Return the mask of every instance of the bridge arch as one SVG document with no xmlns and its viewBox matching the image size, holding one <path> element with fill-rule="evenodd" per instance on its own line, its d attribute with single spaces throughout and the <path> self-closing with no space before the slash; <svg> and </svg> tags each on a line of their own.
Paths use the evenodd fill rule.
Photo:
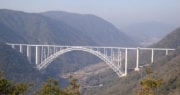
<svg viewBox="0 0 180 95">
<path fill-rule="evenodd" d="M 46 45 L 28 44 L 17 44 L 7 43 L 7 45 L 10 45 L 13 49 L 17 49 L 21 52 L 19 53 L 25 53 L 29 62 L 34 63 L 35 63 L 38 70 L 43 69 L 47 67 L 51 62 L 64 53 L 76 50 L 83 51 L 90 53 L 96 56 L 102 60 L 114 70 L 119 77 L 122 77 L 127 75 L 128 54 L 128 50 L 136 50 L 137 53 L 136 58 L 136 64 L 135 71 L 139 71 L 139 51 L 142 50 L 150 50 L 151 52 L 151 63 L 153 63 L 154 59 L 154 51 L 165 51 L 166 55 L 168 55 L 169 51 L 173 51 L 176 49 L 168 48 L 138 48 L 120 47 L 110 47 L 92 46 L 70 46 L 52 45 Z M 124 66 L 124 71 L 121 64 L 121 50 L 125 51 L 124 52 L 124 57 L 125 61 Z M 110 54 L 111 58 L 108 57 L 106 53 L 108 49 L 109 51 L 110 49 Z M 117 59 L 114 59 L 114 53 L 117 53 L 118 57 Z M 34 55 L 35 53 L 35 60 L 31 59 L 33 53 Z M 103 50 L 105 52 L 100 52 Z M 116 62 L 114 61 L 117 61 L 117 64 L 115 64 Z M 31 62 L 34 61 L 36 62 Z"/>
<path fill-rule="evenodd" d="M 100 52 L 89 48 L 77 46 L 78 47 L 70 47 L 60 50 L 53 54 L 48 57 L 39 64 L 37 64 L 37 67 L 39 70 L 44 69 L 52 62 L 57 58 L 63 54 L 68 53 L 66 52 L 77 51 L 82 51 L 90 53 L 96 56 L 106 63 L 107 65 L 111 67 L 116 74 L 120 77 L 125 76 L 124 73 L 121 68 L 119 68 L 106 56 Z"/>
</svg>

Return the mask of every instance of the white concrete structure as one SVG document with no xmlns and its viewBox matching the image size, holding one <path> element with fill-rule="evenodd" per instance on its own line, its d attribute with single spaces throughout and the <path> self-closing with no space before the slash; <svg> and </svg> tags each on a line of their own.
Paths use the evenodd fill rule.
<svg viewBox="0 0 180 95">
<path fill-rule="evenodd" d="M 70 46 L 52 45 L 41 45 L 23 44 L 13 44 L 7 43 L 7 45 L 9 45 L 14 49 L 19 48 L 20 53 L 25 53 L 29 62 L 37 64 L 36 65 L 37 69 L 42 70 L 40 69 L 45 69 L 48 65 L 58 57 L 63 54 L 68 52 L 75 51 L 82 51 L 90 53 L 96 56 L 102 60 L 109 66 L 110 66 L 119 77 L 122 77 L 127 75 L 128 61 L 128 51 L 133 50 L 137 51 L 136 52 L 136 64 L 135 71 L 138 71 L 139 69 L 139 54 L 140 50 L 151 50 L 151 63 L 155 62 L 154 61 L 154 50 L 159 51 L 165 51 L 166 56 L 167 55 L 169 51 L 175 50 L 176 49 L 160 48 L 143 48 L 137 47 L 139 48 L 118 47 L 110 47 L 92 46 Z M 122 57 L 124 57 L 125 60 L 124 67 L 122 67 Z M 32 62 L 32 56 L 35 60 L 35 62 Z M 22 51 L 26 49 L 26 53 Z M 34 56 L 32 55 L 33 53 L 34 55 Z M 123 54 L 124 56 L 122 56 Z"/>
</svg>

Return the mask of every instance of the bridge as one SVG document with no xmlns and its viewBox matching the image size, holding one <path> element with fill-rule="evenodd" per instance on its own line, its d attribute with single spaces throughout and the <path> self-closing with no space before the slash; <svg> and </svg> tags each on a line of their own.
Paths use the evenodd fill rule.
<svg viewBox="0 0 180 95">
<path fill-rule="evenodd" d="M 106 63 L 107 65 L 111 67 L 114 72 L 120 77 L 126 76 L 128 67 L 127 68 L 128 62 L 128 52 L 133 50 L 134 51 L 136 52 L 136 64 L 135 71 L 139 71 L 139 54 L 140 50 L 146 50 L 151 51 L 151 63 L 155 62 L 154 61 L 154 51 L 164 51 L 167 56 L 170 50 L 171 51 L 175 50 L 176 49 L 164 48 L 143 48 L 137 47 L 137 48 L 119 47 L 111 47 L 93 46 L 70 46 L 52 45 L 42 45 L 24 44 L 14 44 L 8 43 L 6 44 L 10 46 L 14 49 L 18 49 L 19 52 L 26 55 L 29 62 L 30 62 L 35 64 L 37 69 L 40 70 L 44 69 L 52 62 L 61 55 L 62 55 L 68 52 L 75 51 L 82 51 L 90 53 L 96 56 Z M 122 62 L 122 58 L 123 59 L 125 60 L 123 64 Z"/>
</svg>

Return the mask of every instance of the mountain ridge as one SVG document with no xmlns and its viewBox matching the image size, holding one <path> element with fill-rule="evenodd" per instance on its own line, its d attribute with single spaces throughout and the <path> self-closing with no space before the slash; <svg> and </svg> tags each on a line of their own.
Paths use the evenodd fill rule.
<svg viewBox="0 0 180 95">
<path fill-rule="evenodd" d="M 18 34 L 26 40 L 27 40 L 26 43 L 32 43 L 34 42 L 39 43 L 43 44 L 42 43 L 46 44 L 49 43 L 51 44 L 56 43 L 61 44 L 71 45 L 75 44 L 72 41 L 77 41 L 76 44 L 81 44 L 83 45 L 88 43 L 89 44 L 95 44 L 92 39 L 87 39 L 90 37 L 84 36 L 86 35 L 79 32 L 79 31 L 73 28 L 62 22 L 51 19 L 43 16 L 36 13 L 28 13 L 16 11 L 8 10 L 0 10 L 0 22 L 12 30 L 17 34 Z M 65 40 L 63 39 L 67 39 L 72 40 L 71 42 Z M 58 36 L 61 36 L 59 39 Z M 50 41 L 52 42 L 47 42 Z M 4 32 L 3 30 L 2 32 Z M 53 41 L 54 39 L 54 43 Z M 59 31 L 61 32 L 58 32 Z M 75 33 L 76 32 L 78 33 Z M 80 35 L 77 35 L 78 34 Z"/>
<path fill-rule="evenodd" d="M 94 15 L 87 14 L 83 14 L 71 13 L 60 11 L 51 11 L 47 12 L 41 13 L 42 15 L 55 19 L 59 21 L 62 21 L 70 25 L 71 26 L 76 28 L 82 32 L 86 33 L 91 39 L 95 39 L 97 42 L 99 44 L 103 46 L 123 46 L 134 45 L 135 42 L 125 34 L 115 27 L 115 26 L 103 19 Z"/>
<path fill-rule="evenodd" d="M 175 27 L 173 25 L 164 23 L 162 22 L 153 21 L 151 22 L 146 22 L 133 24 L 122 28 L 123 31 L 130 36 L 136 40 L 136 41 L 141 43 L 141 45 L 146 45 L 144 46 L 150 45 L 157 42 L 164 37 L 169 33 L 175 29 Z"/>
</svg>

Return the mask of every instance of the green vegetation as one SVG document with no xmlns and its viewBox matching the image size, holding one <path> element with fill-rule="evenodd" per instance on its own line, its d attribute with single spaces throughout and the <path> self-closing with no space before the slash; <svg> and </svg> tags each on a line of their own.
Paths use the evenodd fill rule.
<svg viewBox="0 0 180 95">
<path fill-rule="evenodd" d="M 46 81 L 44 82 L 40 88 L 40 89 L 35 92 L 30 92 L 30 88 L 31 89 L 33 85 L 30 83 L 15 83 L 6 79 L 3 76 L 3 74 L 0 70 L 0 95 L 28 95 L 26 94 L 30 95 L 30 93 L 34 93 L 31 95 L 80 95 L 80 87 L 77 83 L 76 84 L 77 80 L 72 78 L 73 77 L 70 77 L 70 81 L 69 86 L 68 86 L 64 89 L 60 88 L 59 85 L 58 81 L 57 81 L 54 79 L 50 78 Z"/>
<path fill-rule="evenodd" d="M 33 94 L 36 95 L 80 95 L 80 87 L 77 83 L 76 84 L 77 80 L 71 77 L 70 78 L 69 85 L 64 89 L 63 89 L 59 87 L 59 83 L 55 80 L 51 78 L 50 77 L 47 81 L 43 83 L 41 87 L 38 91 Z"/>
<path fill-rule="evenodd" d="M 49 78 L 46 82 L 44 82 L 39 91 L 35 93 L 38 95 L 59 95 L 59 93 L 63 93 L 63 92 L 59 87 L 59 85 L 57 81 L 53 79 Z"/>
<path fill-rule="evenodd" d="M 136 90 L 136 95 L 160 95 L 158 94 L 154 94 L 158 92 L 155 92 L 158 90 L 156 89 L 162 85 L 162 80 L 160 79 L 156 79 L 150 76 L 150 74 L 154 73 L 153 72 L 151 68 L 152 67 L 147 67 L 146 70 L 147 76 L 143 79 L 140 81 L 140 85 L 139 86 Z"/>
<path fill-rule="evenodd" d="M 4 78 L 2 71 L 0 71 L 0 95 L 26 95 L 29 90 L 30 87 L 31 89 L 32 84 L 28 83 L 15 83 Z"/>
<path fill-rule="evenodd" d="M 78 95 L 80 94 L 79 89 L 79 85 L 77 84 L 76 83 L 77 80 L 72 78 L 71 76 L 70 80 L 70 84 L 64 89 L 60 88 L 59 82 L 60 80 L 51 79 L 51 78 L 44 82 L 48 75 L 47 74 L 43 74 L 36 70 L 33 66 L 33 65 L 28 62 L 25 56 L 21 54 L 17 51 L 12 49 L 12 48 L 1 42 L 0 45 L 0 70 L 3 70 L 5 75 L 5 78 L 2 73 L 1 71 L 0 76 L 0 95 L 30 95 L 33 93 L 34 95 Z M 51 94 L 47 94 L 50 93 L 51 91 Z M 39 85 L 43 84 L 42 85 L 42 86 Z M 12 80 L 14 81 L 9 81 Z M 50 88 L 52 89 L 47 89 Z"/>
<path fill-rule="evenodd" d="M 160 87 L 158 91 L 160 94 L 161 95 L 179 95 L 180 91 L 180 65 L 179 66 L 180 58 L 180 48 L 178 47 L 176 51 L 175 51 L 169 55 L 162 58 L 156 61 L 156 62 L 153 68 L 157 69 L 155 74 L 153 75 L 159 76 L 162 80 L 163 78 L 163 83 L 161 87 Z M 157 68 L 160 67 L 159 69 Z"/>
</svg>

